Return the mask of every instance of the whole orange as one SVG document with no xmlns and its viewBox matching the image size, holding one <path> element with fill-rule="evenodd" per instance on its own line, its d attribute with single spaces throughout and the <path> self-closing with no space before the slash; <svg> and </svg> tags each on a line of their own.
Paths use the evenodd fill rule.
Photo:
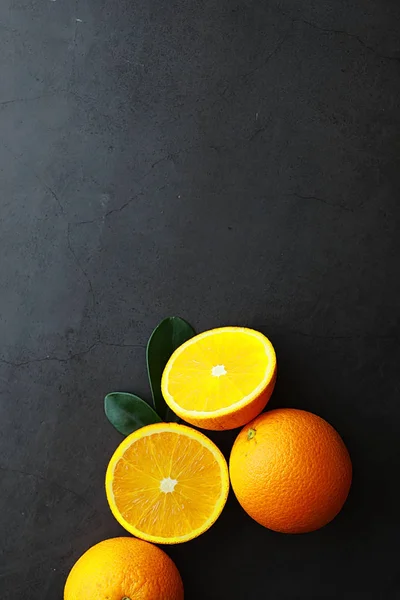
<svg viewBox="0 0 400 600">
<path fill-rule="evenodd" d="M 64 591 L 64 600 L 183 600 L 184 594 L 182 581 L 179 573 L 174 563 L 164 551 L 150 543 L 133 538 L 121 537 L 106 540 L 99 543 L 88 550 L 76 563 L 69 574 Z"/>
<path fill-rule="evenodd" d="M 245 511 L 260 524 L 275 531 L 286 533 L 301 533 L 313 531 L 325 525 L 333 519 L 341 509 L 348 495 L 352 477 L 352 464 L 344 442 L 333 427 L 317 415 L 298 409 L 278 409 L 262 414 L 242 429 L 232 448 L 229 467 L 232 486 L 237 499 Z"/>
</svg>

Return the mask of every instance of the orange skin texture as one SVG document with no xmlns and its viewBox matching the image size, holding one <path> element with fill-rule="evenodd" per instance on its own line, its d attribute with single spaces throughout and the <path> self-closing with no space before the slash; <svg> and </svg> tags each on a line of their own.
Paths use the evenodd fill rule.
<svg viewBox="0 0 400 600">
<path fill-rule="evenodd" d="M 103 541 L 89 549 L 76 563 L 69 574 L 64 591 L 64 600 L 121 600 L 125 598 L 129 600 L 184 600 L 183 584 L 179 573 L 174 563 L 165 552 L 153 544 L 135 538 L 121 537 Z"/>
<path fill-rule="evenodd" d="M 229 464 L 232 487 L 241 506 L 255 521 L 267 528 L 284 533 L 303 533 L 316 530 L 327 524 L 339 513 L 349 493 L 352 477 L 352 463 L 345 444 L 334 428 L 319 416 L 305 411 L 294 409 L 276 409 L 263 414 L 244 427 L 237 438 L 232 449 Z"/>
<path fill-rule="evenodd" d="M 248 404 L 226 415 L 217 417 L 209 416 L 189 417 L 186 415 L 183 417 L 185 421 L 197 427 L 209 430 L 227 430 L 241 427 L 253 419 L 263 411 L 270 399 L 275 386 L 277 369 L 275 364 L 274 370 L 274 374 L 271 380 L 261 393 L 253 400 Z"/>
</svg>

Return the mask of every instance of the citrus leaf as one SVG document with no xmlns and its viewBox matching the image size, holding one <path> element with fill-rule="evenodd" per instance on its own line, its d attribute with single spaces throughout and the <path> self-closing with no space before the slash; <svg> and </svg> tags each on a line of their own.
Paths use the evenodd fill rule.
<svg viewBox="0 0 400 600">
<path fill-rule="evenodd" d="M 133 394 L 122 392 L 113 392 L 106 395 L 104 402 L 105 413 L 109 421 L 118 431 L 124 435 L 128 435 L 144 426 L 162 421 L 157 413 L 144 400 Z"/>
<path fill-rule="evenodd" d="M 156 410 L 163 420 L 170 421 L 176 421 L 180 419 L 168 407 L 163 397 L 161 390 L 161 380 L 164 369 L 170 357 L 174 351 L 186 341 L 194 336 L 195 332 L 191 325 L 184 320 L 178 317 L 170 317 L 163 320 L 156 328 L 153 332 L 147 344 L 147 363 L 148 375 L 153 398 L 153 403 Z"/>
</svg>

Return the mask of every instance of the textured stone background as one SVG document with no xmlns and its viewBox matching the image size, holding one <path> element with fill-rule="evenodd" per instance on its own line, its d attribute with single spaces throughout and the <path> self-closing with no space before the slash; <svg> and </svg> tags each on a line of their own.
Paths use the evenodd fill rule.
<svg viewBox="0 0 400 600">
<path fill-rule="evenodd" d="M 344 437 L 354 459 L 354 487 L 345 509 L 332 525 L 307 536 L 282 536 L 262 529 L 245 515 L 232 497 L 216 526 L 195 542 L 168 550 L 183 574 L 187 600 L 268 598 L 272 600 L 391 600 L 399 597 L 397 476 L 400 465 L 398 438 L 399 403 L 400 115 L 400 8 L 397 0 L 260 1 L 60 0 L 2 0 L 0 7 L 0 341 L 1 599 L 50 600 L 61 598 L 66 574 L 79 555 L 95 541 L 123 533 L 108 511 L 103 488 L 105 467 L 120 438 L 102 415 L 103 396 L 114 389 L 136 391 L 148 398 L 144 348 L 152 328 L 165 316 L 180 314 L 200 330 L 223 324 L 245 324 L 263 330 L 276 345 L 280 369 L 279 382 L 271 406 L 292 406 L 313 410 L 330 421 Z M 228 456 L 236 431 L 212 436 Z"/>
</svg>

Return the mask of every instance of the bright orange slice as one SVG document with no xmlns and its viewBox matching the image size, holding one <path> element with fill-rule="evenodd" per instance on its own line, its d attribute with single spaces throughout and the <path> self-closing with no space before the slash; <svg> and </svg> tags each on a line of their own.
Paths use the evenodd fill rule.
<svg viewBox="0 0 400 600">
<path fill-rule="evenodd" d="M 112 457 L 106 473 L 106 490 L 108 502 L 115 517 L 124 528 L 137 537 L 154 543 L 171 544 L 184 542 L 194 538 L 206 531 L 216 520 L 222 511 L 227 499 L 229 488 L 228 468 L 224 457 L 214 443 L 201 433 L 187 426 L 173 423 L 157 423 L 140 429 L 127 437 L 119 446 Z"/>
<path fill-rule="evenodd" d="M 219 430 L 236 428 L 245 424 L 257 416 L 267 404 L 274 388 L 276 376 L 276 356 L 272 344 L 263 334 L 250 329 L 235 327 L 225 327 L 208 331 L 196 336 L 185 343 L 174 352 L 167 364 L 162 377 L 162 393 L 169 407 L 180 417 L 189 423 L 203 428 Z"/>
</svg>

